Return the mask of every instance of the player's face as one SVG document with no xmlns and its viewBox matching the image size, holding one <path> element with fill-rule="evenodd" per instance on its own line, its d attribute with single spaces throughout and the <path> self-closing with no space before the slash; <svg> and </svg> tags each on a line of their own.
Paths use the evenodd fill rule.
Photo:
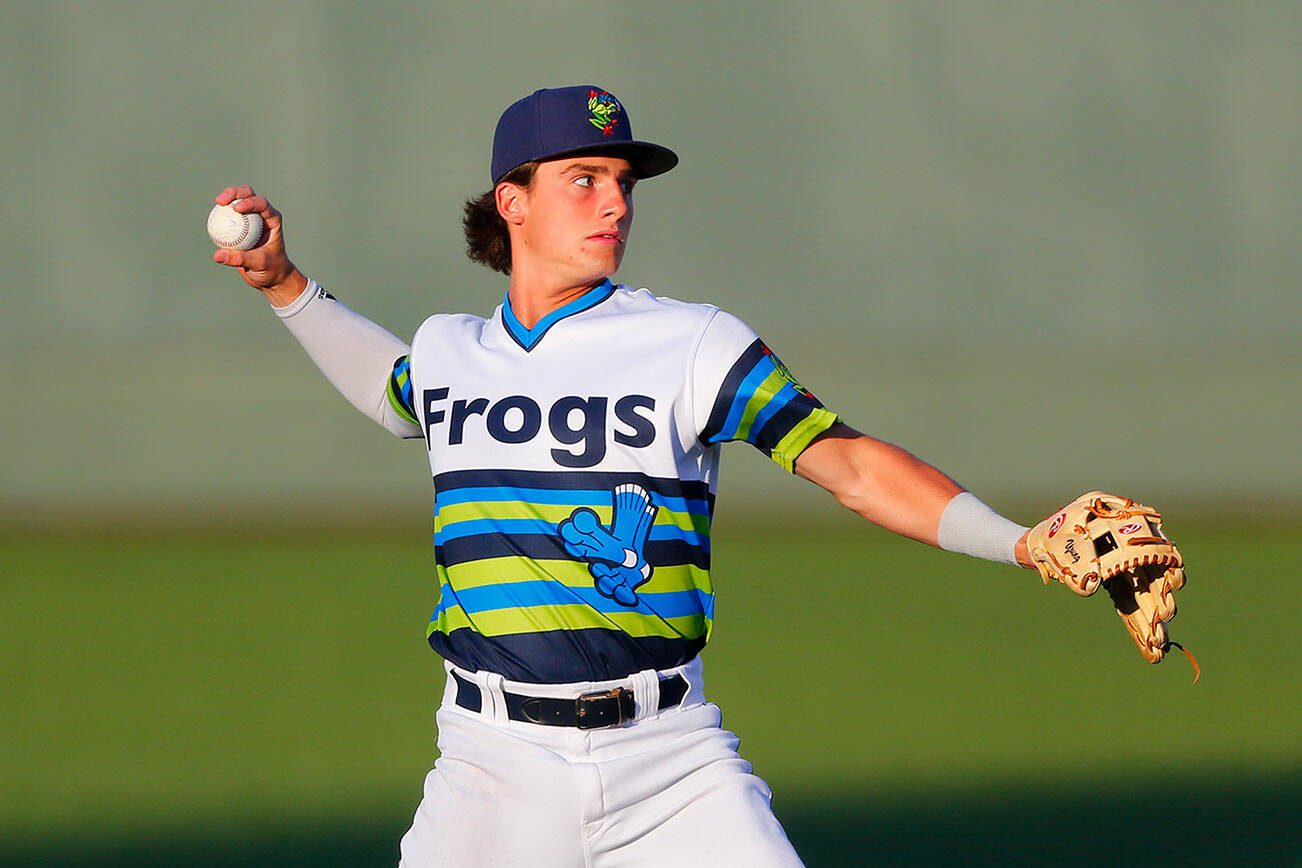
<svg viewBox="0 0 1302 868">
<path fill-rule="evenodd" d="M 632 190 L 636 181 L 628 161 L 621 158 L 584 155 L 541 163 L 526 193 L 524 216 L 512 241 L 513 273 L 522 267 L 532 272 L 540 270 L 552 279 L 572 281 L 575 286 L 598 281 L 616 272 L 623 257 L 633 217 Z"/>
</svg>

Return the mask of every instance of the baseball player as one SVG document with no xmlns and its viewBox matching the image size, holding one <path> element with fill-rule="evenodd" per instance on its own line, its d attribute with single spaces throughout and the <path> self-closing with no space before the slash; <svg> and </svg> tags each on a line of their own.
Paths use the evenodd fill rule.
<svg viewBox="0 0 1302 868">
<path fill-rule="evenodd" d="M 264 217 L 268 237 L 252 251 L 218 250 L 213 257 L 260 290 L 321 370 L 350 402 L 398 437 L 423 441 L 433 474 L 435 569 L 440 591 L 428 630 L 429 644 L 446 660 L 446 689 L 437 717 L 440 755 L 401 848 L 401 866 L 800 865 L 770 806 L 770 791 L 737 753 L 737 737 L 721 728 L 719 708 L 707 701 L 699 656 L 713 624 L 710 534 L 721 444 L 748 441 L 785 469 L 824 487 L 849 508 L 887 529 L 945 549 L 1028 567 L 1068 556 L 996 513 L 941 472 L 895 446 L 856 432 L 820 403 L 742 320 L 709 304 L 686 303 L 613 282 L 630 237 L 635 185 L 672 169 L 679 158 L 668 148 L 634 138 L 623 104 L 598 86 L 538 90 L 505 109 L 495 130 L 489 191 L 466 203 L 464 225 L 471 258 L 509 276 L 505 297 L 489 317 L 441 313 L 424 320 L 410 345 L 349 309 L 287 259 L 280 213 L 248 186 L 226 188 L 215 200 Z M 1173 555 L 1155 590 L 1160 598 L 1178 586 Z M 1164 540 L 1154 518 L 1142 536 Z M 1130 503 L 1126 518 L 1148 522 Z"/>
</svg>

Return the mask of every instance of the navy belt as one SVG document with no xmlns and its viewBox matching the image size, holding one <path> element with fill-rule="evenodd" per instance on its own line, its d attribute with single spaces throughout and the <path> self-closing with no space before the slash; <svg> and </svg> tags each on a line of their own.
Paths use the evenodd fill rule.
<svg viewBox="0 0 1302 868">
<path fill-rule="evenodd" d="M 633 690 L 621 687 L 610 690 L 584 694 L 575 699 L 525 696 L 504 691 L 508 719 L 550 726 L 566 726 L 585 730 L 615 726 L 634 718 L 637 709 Z M 457 685 L 456 705 L 477 713 L 482 711 L 482 694 L 478 685 L 454 672 L 450 672 Z M 676 674 L 659 682 L 660 688 L 658 710 L 677 705 L 687 693 L 688 683 L 681 675 Z"/>
</svg>

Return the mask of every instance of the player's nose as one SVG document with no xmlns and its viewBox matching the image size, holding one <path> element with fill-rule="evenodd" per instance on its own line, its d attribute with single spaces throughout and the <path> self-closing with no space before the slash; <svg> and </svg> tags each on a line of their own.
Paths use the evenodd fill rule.
<svg viewBox="0 0 1302 868">
<path fill-rule="evenodd" d="M 631 193 L 627 192 L 619 185 L 611 185 L 610 189 L 602 203 L 602 216 L 611 217 L 617 221 L 623 218 L 631 208 Z"/>
</svg>

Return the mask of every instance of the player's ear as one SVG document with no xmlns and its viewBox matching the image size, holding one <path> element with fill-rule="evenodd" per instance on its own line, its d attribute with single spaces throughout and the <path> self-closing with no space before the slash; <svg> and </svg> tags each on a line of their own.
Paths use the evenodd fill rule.
<svg viewBox="0 0 1302 868">
<path fill-rule="evenodd" d="M 498 213 L 508 224 L 519 225 L 523 222 L 527 205 L 528 191 L 521 186 L 507 182 L 497 185 L 494 192 L 496 205 Z"/>
</svg>

